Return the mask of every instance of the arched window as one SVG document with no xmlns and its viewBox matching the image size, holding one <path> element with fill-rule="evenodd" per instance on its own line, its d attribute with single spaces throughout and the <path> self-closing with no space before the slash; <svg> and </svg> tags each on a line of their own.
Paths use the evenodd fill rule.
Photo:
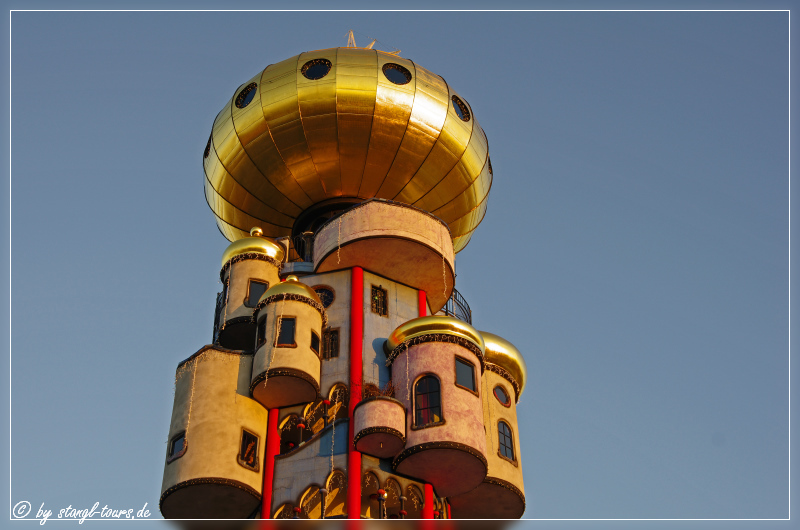
<svg viewBox="0 0 800 530">
<path fill-rule="evenodd" d="M 336 470 L 328 477 L 327 484 L 328 493 L 326 499 L 325 513 L 326 517 L 334 517 L 346 515 L 345 507 L 346 495 L 346 478 L 343 472 Z"/>
<path fill-rule="evenodd" d="M 414 386 L 415 416 L 415 426 L 420 427 L 440 423 L 442 419 L 439 381 L 435 376 L 429 375 L 418 380 Z"/>
<path fill-rule="evenodd" d="M 515 460 L 514 453 L 512 432 L 509 426 L 503 421 L 498 422 L 499 448 L 499 452 L 501 456 L 513 461 Z"/>
</svg>

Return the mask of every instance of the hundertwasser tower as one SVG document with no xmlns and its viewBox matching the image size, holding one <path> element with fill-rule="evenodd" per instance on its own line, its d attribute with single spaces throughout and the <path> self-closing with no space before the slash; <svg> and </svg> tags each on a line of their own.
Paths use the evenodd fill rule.
<svg viewBox="0 0 800 530">
<path fill-rule="evenodd" d="M 231 243 L 223 254 L 212 341 L 178 365 L 160 505 L 166 518 L 519 518 L 525 507 L 516 406 L 527 379 L 523 356 L 510 342 L 472 326 L 470 308 L 454 288 L 455 254 L 465 247 L 484 216 L 493 176 L 487 139 L 470 105 L 442 77 L 397 54 L 353 46 L 312 51 L 272 64 L 238 87 L 216 118 L 203 155 L 205 195 L 221 232 Z"/>
</svg>

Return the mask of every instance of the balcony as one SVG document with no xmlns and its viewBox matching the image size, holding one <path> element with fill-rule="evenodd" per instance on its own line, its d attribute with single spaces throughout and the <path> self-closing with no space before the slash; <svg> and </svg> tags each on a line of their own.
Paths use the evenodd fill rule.
<svg viewBox="0 0 800 530">
<path fill-rule="evenodd" d="M 444 314 L 461 320 L 471 325 L 472 323 L 472 316 L 470 307 L 465 298 L 454 288 L 452 295 L 440 312 Z"/>
</svg>

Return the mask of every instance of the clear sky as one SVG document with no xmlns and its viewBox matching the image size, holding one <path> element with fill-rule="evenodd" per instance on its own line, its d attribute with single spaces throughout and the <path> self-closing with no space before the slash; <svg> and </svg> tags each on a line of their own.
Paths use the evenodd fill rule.
<svg viewBox="0 0 800 530">
<path fill-rule="evenodd" d="M 16 13 L 11 16 L 10 267 L 10 500 L 53 509 L 99 505 L 138 510 L 145 502 L 156 517 L 177 364 L 210 341 L 220 259 L 227 242 L 218 232 L 203 194 L 202 154 L 214 117 L 241 83 L 268 65 L 305 51 L 344 45 L 351 27 L 360 46 L 378 37 L 378 49 L 400 48 L 404 56 L 444 77 L 469 103 L 488 137 L 495 176 L 487 215 L 467 248 L 457 256 L 457 287 L 472 305 L 474 326 L 511 340 L 526 357 L 530 378 L 518 408 L 528 518 L 786 518 L 789 514 L 789 18 L 787 12 L 281 13 Z"/>
</svg>

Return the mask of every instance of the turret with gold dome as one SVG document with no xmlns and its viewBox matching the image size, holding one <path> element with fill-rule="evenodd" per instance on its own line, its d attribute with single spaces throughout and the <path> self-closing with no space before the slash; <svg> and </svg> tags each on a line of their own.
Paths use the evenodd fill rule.
<svg viewBox="0 0 800 530">
<path fill-rule="evenodd" d="M 509 340 L 473 328 L 471 308 L 455 288 L 455 260 L 485 216 L 493 176 L 487 138 L 470 103 L 443 78 L 397 53 L 356 47 L 352 34 L 348 46 L 306 52 L 272 64 L 237 87 L 216 118 L 203 155 L 205 195 L 220 231 L 231 242 L 223 252 L 212 342 L 179 365 L 160 505 L 164 517 L 237 518 L 518 518 L 524 513 L 525 502 L 516 409 L 528 378 L 524 356 Z"/>
</svg>

